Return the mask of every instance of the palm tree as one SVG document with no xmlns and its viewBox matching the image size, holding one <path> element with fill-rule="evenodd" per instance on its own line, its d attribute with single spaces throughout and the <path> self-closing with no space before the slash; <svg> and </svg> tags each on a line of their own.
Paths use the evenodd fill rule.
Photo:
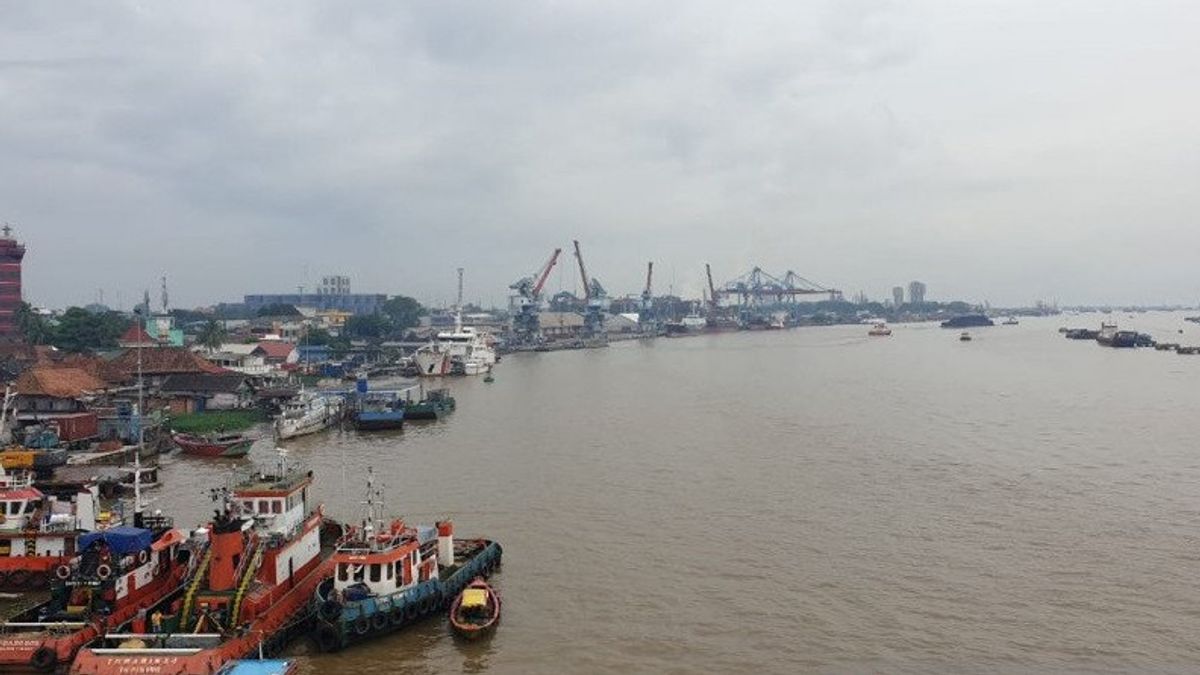
<svg viewBox="0 0 1200 675">
<path fill-rule="evenodd" d="M 222 324 L 210 318 L 197 334 L 197 341 L 209 350 L 213 352 L 217 351 L 227 338 L 227 332 Z"/>
</svg>

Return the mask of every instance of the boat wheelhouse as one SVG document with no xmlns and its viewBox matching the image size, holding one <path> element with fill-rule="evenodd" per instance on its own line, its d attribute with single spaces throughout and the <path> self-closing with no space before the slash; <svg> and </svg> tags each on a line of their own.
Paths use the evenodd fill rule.
<svg viewBox="0 0 1200 675">
<path fill-rule="evenodd" d="M 275 434 L 281 440 L 319 432 L 337 423 L 341 417 L 342 407 L 342 399 L 323 396 L 314 392 L 303 392 L 283 405 L 281 412 L 274 425 Z"/>
<path fill-rule="evenodd" d="M 453 375 L 477 375 L 486 373 L 497 361 L 495 348 L 490 335 L 486 333 L 477 331 L 474 327 L 462 326 L 459 318 L 453 331 L 437 333 L 435 341 L 418 349 L 412 356 L 420 376 L 431 377 Z"/>
<path fill-rule="evenodd" d="M 368 470 L 366 513 L 361 525 L 352 529 L 339 544 L 332 559 L 336 567 L 334 577 L 318 585 L 313 601 L 319 619 L 314 630 L 315 642 L 323 652 L 337 651 L 357 642 L 390 632 L 444 609 L 467 584 L 478 577 L 488 577 L 501 563 L 502 549 L 498 543 L 484 539 L 455 540 L 451 521 L 442 521 L 433 526 L 409 526 L 401 519 L 384 520 L 382 491 L 374 487 L 373 474 Z"/>
<path fill-rule="evenodd" d="M 96 530 L 99 508 L 99 487 L 91 482 L 69 497 L 49 495 L 33 485 L 32 478 L 28 473 L 8 473 L 0 466 L 0 591 L 19 591 L 46 588 L 52 571 L 76 554 L 76 541 L 80 533 Z"/>
<path fill-rule="evenodd" d="M 318 583 L 329 576 L 333 565 L 323 556 L 321 544 L 322 508 L 310 500 L 312 473 L 287 464 L 281 453 L 279 463 L 271 470 L 256 470 L 240 479 L 230 488 L 213 489 L 212 496 L 220 505 L 212 522 L 201 531 L 210 544 L 199 568 L 178 601 L 161 604 L 152 610 L 161 620 L 147 632 L 108 632 L 99 646 L 83 650 L 76 659 L 72 672 L 98 675 L 115 672 L 136 672 L 146 674 L 212 674 L 228 662 L 254 654 L 275 652 L 302 630 L 311 613 L 310 600 Z"/>
</svg>

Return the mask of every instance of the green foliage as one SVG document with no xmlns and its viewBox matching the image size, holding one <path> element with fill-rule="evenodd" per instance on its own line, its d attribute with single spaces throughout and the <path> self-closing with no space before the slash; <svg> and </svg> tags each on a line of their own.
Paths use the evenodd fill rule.
<svg viewBox="0 0 1200 675">
<path fill-rule="evenodd" d="M 342 334 L 350 339 L 371 340 L 377 340 L 385 337 L 391 332 L 391 322 L 387 316 L 380 314 L 369 314 L 349 317 L 342 329 Z"/>
<path fill-rule="evenodd" d="M 313 327 L 307 330 L 304 339 L 304 344 L 315 346 L 329 345 L 333 342 L 333 338 L 329 331 L 322 328 Z"/>
<path fill-rule="evenodd" d="M 53 329 L 45 319 L 39 314 L 26 302 L 22 302 L 16 311 L 14 316 L 17 327 L 27 343 L 34 345 L 42 345 L 49 344 L 53 338 Z"/>
<path fill-rule="evenodd" d="M 220 431 L 242 431 L 266 421 L 266 416 L 260 409 L 248 410 L 218 411 L 179 415 L 170 417 L 168 427 L 176 432 L 204 434 Z"/>
<path fill-rule="evenodd" d="M 131 325 L 130 320 L 117 312 L 94 314 L 82 308 L 72 307 L 64 312 L 53 331 L 51 343 L 60 349 L 71 352 L 81 352 L 94 350 L 115 348 L 120 337 Z"/>
<path fill-rule="evenodd" d="M 382 311 L 389 318 L 393 330 L 399 331 L 419 325 L 421 316 L 427 313 L 425 309 L 418 301 L 410 297 L 397 295 L 387 300 L 382 307 Z"/>
<path fill-rule="evenodd" d="M 197 342 L 202 345 L 211 350 L 217 350 L 227 340 L 227 332 L 222 324 L 211 319 L 206 322 L 197 335 Z"/>
<path fill-rule="evenodd" d="M 303 314 L 293 305 L 281 303 L 276 303 L 263 306 L 257 311 L 257 316 L 262 317 L 273 317 L 278 316 L 280 317 L 289 316 L 299 317 Z"/>
</svg>

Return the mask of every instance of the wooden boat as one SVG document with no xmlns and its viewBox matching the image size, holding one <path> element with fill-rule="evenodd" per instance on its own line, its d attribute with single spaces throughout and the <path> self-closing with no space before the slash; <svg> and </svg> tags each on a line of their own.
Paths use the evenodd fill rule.
<svg viewBox="0 0 1200 675">
<path fill-rule="evenodd" d="M 476 578 L 454 600 L 449 613 L 449 622 L 452 629 L 459 636 L 469 640 L 474 640 L 492 633 L 500 620 L 501 610 L 501 601 L 497 592 L 482 578 Z"/>
<path fill-rule="evenodd" d="M 409 526 L 401 519 L 384 520 L 382 494 L 374 488 L 372 474 L 368 471 L 366 513 L 361 526 L 352 529 L 339 543 L 332 559 L 336 566 L 335 577 L 320 584 L 312 598 L 312 605 L 318 617 L 313 633 L 314 642 L 322 652 L 335 652 L 356 643 L 399 630 L 426 617 L 440 615 L 455 596 L 474 579 L 488 577 L 501 564 L 502 550 L 497 542 L 481 539 L 455 540 L 452 522 L 442 521 L 433 526 Z"/>
<path fill-rule="evenodd" d="M 77 674 L 136 673 L 140 675 L 211 675 L 230 661 L 259 654 L 272 655 L 306 629 L 311 617 L 310 601 L 317 585 L 331 575 L 333 567 L 322 545 L 323 508 L 311 502 L 312 473 L 289 465 L 281 458 L 276 468 L 255 470 L 230 488 L 212 491 L 220 506 L 211 524 L 199 531 L 208 538 L 209 548 L 181 598 L 151 607 L 148 613 L 154 623 L 149 630 L 136 631 L 107 630 L 97 644 L 80 651 L 70 672 Z"/>
<path fill-rule="evenodd" d="M 185 433 L 176 433 L 172 437 L 177 446 L 185 453 L 208 457 L 223 457 L 228 458 L 245 456 L 256 439 L 240 434 L 201 435 Z"/>
</svg>

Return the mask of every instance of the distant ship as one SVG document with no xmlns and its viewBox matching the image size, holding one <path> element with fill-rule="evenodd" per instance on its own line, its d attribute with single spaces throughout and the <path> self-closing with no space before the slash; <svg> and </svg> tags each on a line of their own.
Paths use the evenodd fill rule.
<svg viewBox="0 0 1200 675">
<path fill-rule="evenodd" d="M 274 429 L 278 439 L 283 440 L 317 432 L 336 424 L 341 415 L 342 403 L 341 398 L 329 398 L 313 392 L 301 392 L 299 395 L 284 405 L 281 413 L 275 421 Z"/>
<path fill-rule="evenodd" d="M 963 328 L 976 327 L 995 326 L 994 322 L 985 315 L 981 314 L 971 314 L 958 316 L 941 323 L 941 327 L 946 328 Z"/>
<path fill-rule="evenodd" d="M 454 331 L 437 333 L 435 340 L 417 350 L 412 356 L 420 376 L 433 377 L 451 375 L 478 375 L 487 373 L 497 360 L 496 353 L 489 335 L 478 331 L 474 328 L 461 326 L 461 317 L 457 317 Z"/>
<path fill-rule="evenodd" d="M 667 323 L 665 327 L 667 336 L 680 336 L 697 334 L 705 331 L 707 324 L 707 319 L 697 314 L 693 313 L 683 317 L 677 321 Z"/>
<path fill-rule="evenodd" d="M 888 327 L 886 323 L 878 322 L 868 331 L 868 336 L 889 336 L 892 334 L 892 330 Z"/>
</svg>

